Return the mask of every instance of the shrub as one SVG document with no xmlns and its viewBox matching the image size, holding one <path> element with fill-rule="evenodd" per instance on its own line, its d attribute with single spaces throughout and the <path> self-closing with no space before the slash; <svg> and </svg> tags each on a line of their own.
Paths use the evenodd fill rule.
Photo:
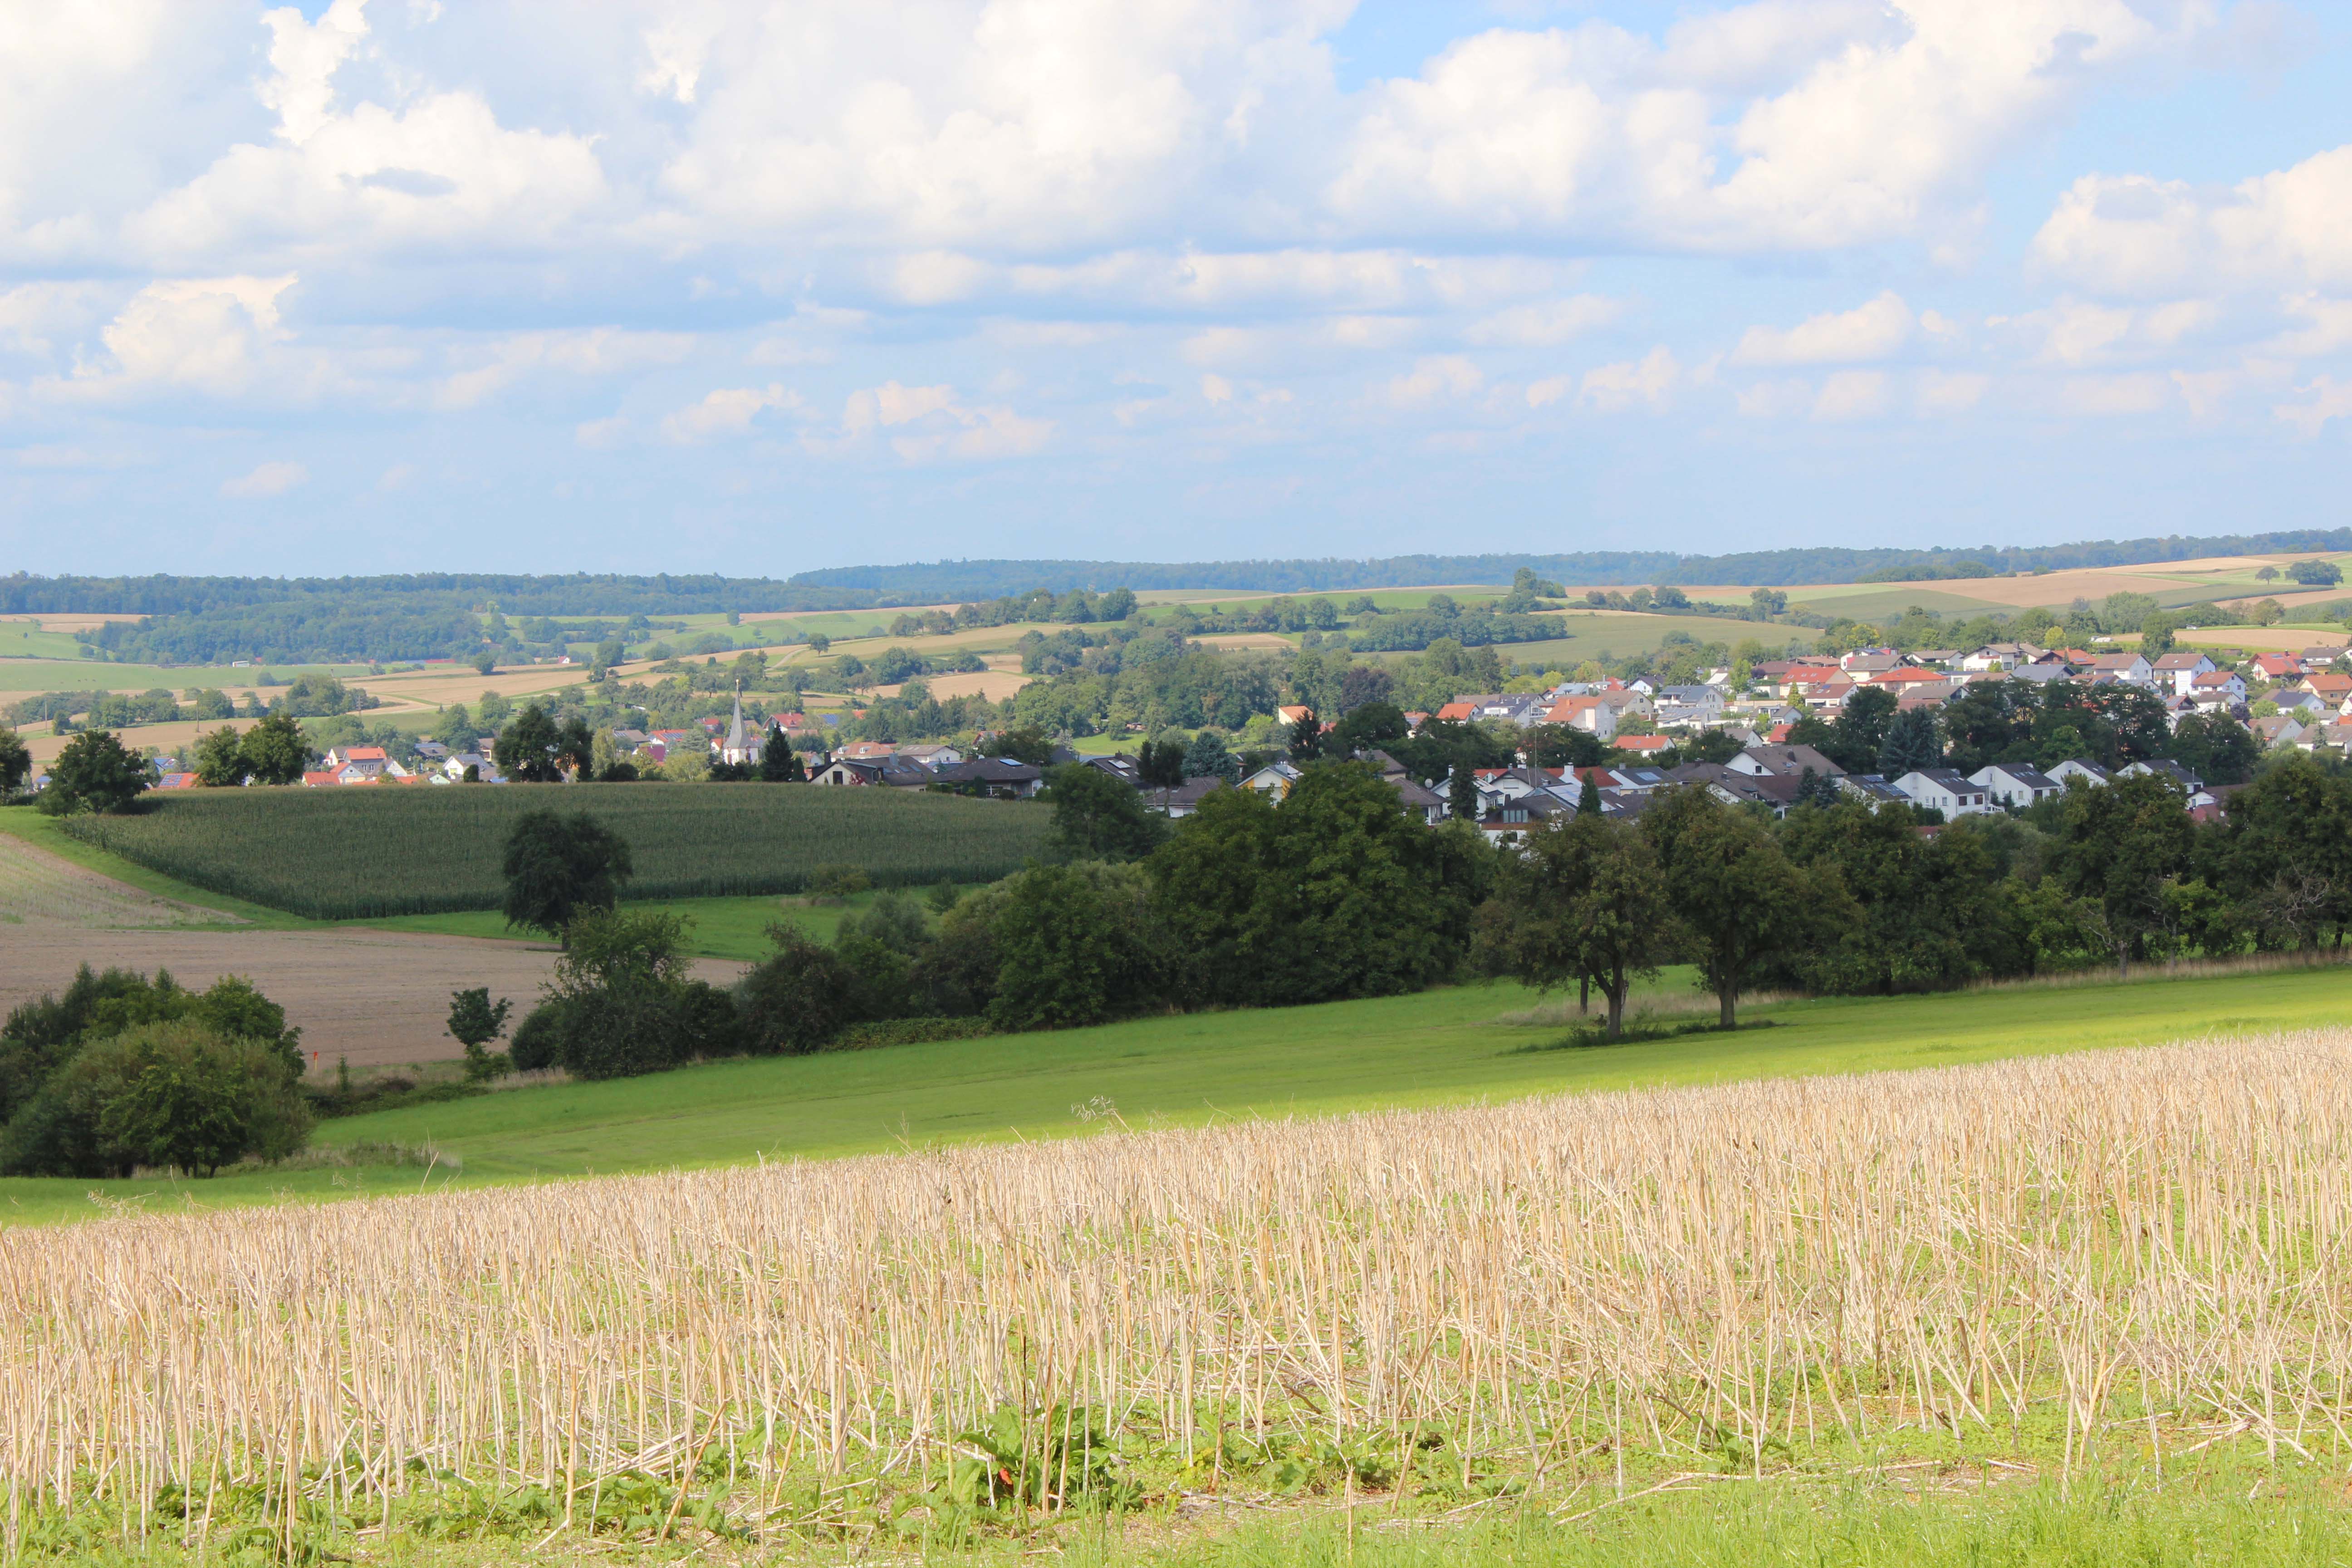
<svg viewBox="0 0 2352 1568">
<path fill-rule="evenodd" d="M 856 981 L 835 950 L 816 942 L 797 926 L 780 923 L 768 929 L 776 953 L 754 968 L 737 987 L 737 999 L 743 1024 L 745 1048 L 756 1054 L 801 1054 L 819 1049 L 855 1017 L 853 997 Z"/>
<path fill-rule="evenodd" d="M 1003 1029 L 1051 1028 L 1088 1025 L 1148 1009 L 1167 1000 L 1176 965 L 1164 928 L 1153 912 L 1150 884 L 1139 870 L 1088 862 L 1076 866 L 1035 868 L 1010 879 L 992 926 L 1000 963 L 987 1015 L 992 1024 Z"/>
<path fill-rule="evenodd" d="M 515 1071 L 539 1071 L 557 1065 L 565 1026 L 564 1014 L 567 1004 L 562 999 L 549 999 L 531 1011 L 513 1030 L 507 1057 Z"/>
<path fill-rule="evenodd" d="M 264 1042 L 226 1037 L 199 1022 L 152 1023 L 84 1046 L 12 1117 L 0 1137 L 0 1171 L 10 1174 L 89 1177 L 129 1176 L 140 1166 L 175 1167 L 205 1177 L 249 1154 L 274 1161 L 296 1152 L 307 1139 L 310 1117 L 278 1051 Z"/>
<path fill-rule="evenodd" d="M 814 902 L 838 902 L 868 889 L 872 884 L 869 874 L 858 866 L 843 863 L 828 863 L 813 868 L 808 875 L 806 886 L 809 896 Z"/>
</svg>

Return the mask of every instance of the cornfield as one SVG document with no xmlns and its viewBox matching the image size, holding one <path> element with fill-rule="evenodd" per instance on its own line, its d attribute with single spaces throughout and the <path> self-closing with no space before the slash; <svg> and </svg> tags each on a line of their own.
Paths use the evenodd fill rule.
<svg viewBox="0 0 2352 1568">
<path fill-rule="evenodd" d="M 2352 1329 L 2352 1033 L 2332 1032 L 1926 1071 L 1558 1099 L 1495 1108 L 1275 1122 L 193 1216 L 119 1218 L 0 1235 L 0 1453 L 12 1533 L 52 1510 L 116 1499 L 127 1531 L 150 1497 L 184 1497 L 187 1531 L 240 1487 L 365 1521 L 425 1476 L 537 1492 L 566 1521 L 633 1478 L 703 1476 L 718 1509 L 753 1539 L 843 1502 L 840 1486 L 786 1495 L 784 1475 L 857 1476 L 868 1524 L 940 1474 L 990 1414 L 1086 1411 L 1106 1444 L 1156 1443 L 1205 1489 L 1229 1441 L 1280 1430 L 1409 1457 L 1416 1431 L 1444 1429 L 1462 1448 L 1600 1472 L 1630 1454 L 1765 1468 L 1826 1432 L 2063 1430 L 2071 1456 L 2100 1442 L 2117 1411 L 2242 1435 L 2274 1450 L 2343 1450 Z"/>
<path fill-rule="evenodd" d="M 316 919 L 369 918 L 497 908 L 503 892 L 501 860 L 513 819 L 530 809 L 587 810 L 629 842 L 636 873 L 625 889 L 635 899 L 777 894 L 801 891 L 815 866 L 854 864 L 884 886 L 991 880 L 1017 869 L 1042 848 L 1051 821 L 1037 805 L 879 790 L 758 785 L 588 784 L 197 791 L 154 799 L 135 815 L 70 818 L 68 828 L 85 840 L 192 885 Z"/>
</svg>

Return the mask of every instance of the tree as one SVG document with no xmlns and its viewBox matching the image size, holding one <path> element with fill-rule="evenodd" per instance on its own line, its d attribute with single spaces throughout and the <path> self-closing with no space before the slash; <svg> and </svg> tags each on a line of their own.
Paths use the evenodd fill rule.
<svg viewBox="0 0 2352 1568">
<path fill-rule="evenodd" d="M 200 737 L 194 749 L 194 772 L 199 784 L 206 787 L 236 787 L 244 783 L 247 774 L 241 737 L 233 727 L 225 725 Z"/>
<path fill-rule="evenodd" d="M 1449 777 L 1448 797 L 1449 816 L 1455 820 L 1475 822 L 1479 816 L 1479 796 L 1474 771 L 1465 763 L 1456 763 Z"/>
<path fill-rule="evenodd" d="M 1898 712 L 1889 724 L 1877 756 L 1877 771 L 1891 781 L 1913 771 L 1937 767 L 1944 757 L 1932 712 L 1924 707 Z"/>
<path fill-rule="evenodd" d="M 576 716 L 566 721 L 558 731 L 553 752 L 559 764 L 568 765 L 581 780 L 593 779 L 595 753 L 594 736 L 583 719 Z"/>
<path fill-rule="evenodd" d="M 49 783 L 39 797 L 40 809 L 46 815 L 63 816 L 84 812 L 118 812 L 129 806 L 153 781 L 152 766 L 123 746 L 111 732 L 97 729 L 74 736 L 50 767 Z"/>
<path fill-rule="evenodd" d="M 492 750 L 495 762 L 509 780 L 520 783 L 561 783 L 563 772 L 559 749 L 562 739 L 554 722 L 537 703 L 527 704 L 499 733 Z"/>
<path fill-rule="evenodd" d="M 1239 763 L 1229 749 L 1222 732 L 1204 728 L 1196 733 L 1181 752 L 1178 784 L 1185 778 L 1218 777 L 1230 784 L 1237 782 L 1241 774 Z"/>
<path fill-rule="evenodd" d="M 999 964 L 987 1015 L 996 1026 L 1008 1029 L 1061 1028 L 1090 1025 L 1165 1005 L 1174 968 L 1171 938 L 1155 913 L 1150 881 L 1137 868 L 1097 864 L 1035 867 L 1007 880 L 991 926 Z"/>
<path fill-rule="evenodd" d="M 497 656 L 495 650 L 484 650 L 476 657 L 474 666 L 482 676 L 488 677 L 495 673 L 497 666 Z"/>
<path fill-rule="evenodd" d="M 1675 942 L 1674 922 L 1654 847 L 1639 829 L 1583 811 L 1553 818 L 1528 839 L 1525 856 L 1512 858 L 1496 894 L 1480 910 L 1479 948 L 1488 969 L 1547 992 L 1572 982 L 1587 983 L 1605 997 L 1607 1038 L 1621 1037 L 1626 996 L 1634 979 L 1654 976 Z"/>
<path fill-rule="evenodd" d="M 2172 651 L 2176 641 L 2176 628 L 2174 619 L 2170 616 L 2160 614 L 2149 616 L 2142 623 L 2139 650 L 2143 656 L 2152 660 Z"/>
<path fill-rule="evenodd" d="M 781 922 L 767 929 L 776 952 L 751 970 L 741 984 L 741 999 L 747 1048 L 755 1054 L 800 1054 L 818 1049 L 853 1019 L 851 1005 L 851 980 L 846 969 L 833 949 L 814 941 L 797 924 Z"/>
<path fill-rule="evenodd" d="M 982 746 L 982 753 L 986 756 L 1006 758 L 1043 768 L 1052 761 L 1053 741 L 1042 730 L 1030 726 L 1005 730 L 990 737 Z"/>
<path fill-rule="evenodd" d="M 502 909 L 509 925 L 538 930 L 570 943 L 570 927 L 583 912 L 612 910 L 617 901 L 618 884 L 633 874 L 628 844 L 584 812 L 563 815 L 540 808 L 519 816 L 507 841 L 503 870 L 508 883 Z"/>
<path fill-rule="evenodd" d="M 30 774 L 32 764 L 29 750 L 13 728 L 0 728 L 0 799 L 16 793 Z"/>
<path fill-rule="evenodd" d="M 464 1047 L 467 1079 L 477 1081 L 497 1077 L 504 1064 L 496 1060 L 486 1047 L 503 1033 L 510 1007 L 508 998 L 491 1002 L 487 987 L 478 987 L 453 992 L 446 1029 Z"/>
<path fill-rule="evenodd" d="M 2325 561 L 2305 561 L 2296 563 L 2288 569 L 2287 575 L 2295 582 L 2313 587 L 2324 587 L 2336 585 L 2343 581 L 2343 572 L 2336 563 Z"/>
<path fill-rule="evenodd" d="M 95 1177 L 129 1175 L 139 1166 L 174 1167 L 202 1177 L 250 1154 L 275 1161 L 297 1151 L 308 1134 L 310 1117 L 283 1059 L 260 1042 L 226 1037 L 200 1021 L 184 1018 L 146 1023 L 83 1045 L 11 1116 L 0 1141 L 0 1171 L 11 1174 Z"/>
<path fill-rule="evenodd" d="M 2185 715 L 2173 735 L 2169 748 L 2170 755 L 2209 784 L 2228 784 L 2244 782 L 2262 757 L 2262 746 L 2251 731 L 2235 719 L 2219 712 Z"/>
<path fill-rule="evenodd" d="M 1592 773 L 1588 771 L 1583 776 L 1577 808 L 1579 816 L 1601 816 L 1605 807 L 1600 788 Z"/>
<path fill-rule="evenodd" d="M 299 782 L 309 765 L 310 752 L 308 739 L 291 716 L 275 711 L 247 731 L 240 743 L 245 772 L 257 784 L 283 785 Z"/>
<path fill-rule="evenodd" d="M 1166 791 L 1181 786 L 1185 781 L 1189 749 L 1172 741 L 1146 741 L 1139 750 L 1138 776 L 1143 784 L 1160 791 L 1162 809 L 1166 807 Z"/>
<path fill-rule="evenodd" d="M 2268 583 L 2277 581 L 2281 574 L 2275 566 L 2265 564 L 2254 573 L 2258 581 Z"/>
<path fill-rule="evenodd" d="M 1473 826 L 1450 825 L 1436 830 L 1402 806 L 1393 788 L 1362 763 L 1308 766 L 1278 806 L 1251 789 L 1213 791 L 1149 861 L 1160 910 L 1193 975 L 1195 999 L 1216 1005 L 1283 1005 L 1413 991 L 1452 974 L 1467 949 L 1471 911 L 1486 889 L 1494 858 Z"/>
<path fill-rule="evenodd" d="M 1323 748 L 1323 739 L 1320 721 L 1315 711 L 1309 709 L 1289 726 L 1286 741 L 1291 762 L 1301 763 L 1321 757 Z"/>
<path fill-rule="evenodd" d="M 1336 725 L 1330 738 L 1336 752 L 1343 755 L 1383 748 L 1406 737 L 1409 731 L 1403 710 L 1391 701 L 1378 700 L 1364 702 L 1350 709 Z"/>
<path fill-rule="evenodd" d="M 1066 858 L 1125 860 L 1139 858 L 1156 847 L 1165 834 L 1166 821 L 1146 810 L 1138 789 L 1113 774 L 1079 762 L 1056 766 L 1046 773 L 1045 795 L 1054 807 L 1054 846 Z"/>
<path fill-rule="evenodd" d="M 1755 816 L 1743 809 L 1727 807 L 1697 786 L 1674 788 L 1644 812 L 1640 823 L 1656 848 L 1669 905 L 1693 937 L 1703 981 L 1718 998 L 1721 1027 L 1735 1027 L 1738 998 L 1762 965 L 1804 945 L 1811 938 L 1814 890 Z"/>
<path fill-rule="evenodd" d="M 2061 837 L 2050 857 L 2050 871 L 2066 893 L 2093 904 L 2104 921 L 2105 944 L 2116 959 L 2119 973 L 2127 974 L 2129 960 L 2162 921 L 2166 885 L 2188 869 L 2194 832 L 2179 789 L 2166 778 L 2152 774 L 2116 778 L 2102 788 L 2072 787 L 2060 805 Z"/>
<path fill-rule="evenodd" d="M 760 780 L 770 783 L 804 783 L 805 775 L 781 724 L 772 724 L 762 745 L 759 772 Z"/>
</svg>

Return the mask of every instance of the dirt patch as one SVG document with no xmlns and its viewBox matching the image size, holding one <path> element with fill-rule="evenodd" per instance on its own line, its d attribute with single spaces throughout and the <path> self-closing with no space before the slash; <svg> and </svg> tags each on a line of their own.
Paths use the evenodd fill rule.
<svg viewBox="0 0 2352 1568">
<path fill-rule="evenodd" d="M 5 929 L 7 961 L 0 969 L 0 1012 L 68 984 L 78 965 L 168 971 L 182 984 L 201 989 L 226 973 L 245 976 L 286 1010 L 289 1023 L 302 1027 L 304 1050 L 319 1054 L 317 1071 L 331 1072 L 342 1056 L 354 1067 L 394 1065 L 456 1058 L 461 1047 L 444 1032 L 451 991 L 480 986 L 515 1001 L 517 1014 L 529 1010 L 551 973 L 556 949 L 534 943 L 357 929 L 322 931 L 87 930 L 28 923 Z M 705 958 L 695 962 L 696 975 L 719 985 L 740 977 L 743 964 Z"/>
<path fill-rule="evenodd" d="M 942 700 L 961 696 L 981 696 L 992 701 L 1000 701 L 1015 695 L 1034 679 L 1015 671 L 992 670 L 963 672 L 928 678 L 927 682 L 934 697 Z"/>
<path fill-rule="evenodd" d="M 1227 650 L 1278 650 L 1289 648 L 1294 646 L 1288 638 L 1272 633 L 1249 633 L 1203 636 L 1189 638 L 1190 642 L 1204 647 Z"/>
</svg>

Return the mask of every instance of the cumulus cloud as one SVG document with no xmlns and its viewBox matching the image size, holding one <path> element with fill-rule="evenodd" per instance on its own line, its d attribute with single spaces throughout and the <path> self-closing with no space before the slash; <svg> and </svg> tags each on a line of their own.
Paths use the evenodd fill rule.
<svg viewBox="0 0 2352 1568">
<path fill-rule="evenodd" d="M 579 377 L 607 376 L 651 366 L 674 364 L 688 357 L 696 340 L 689 334 L 596 328 L 510 334 L 464 347 L 456 356 L 471 363 L 442 379 L 435 390 L 435 403 L 446 409 L 470 408 L 537 371 Z"/>
<path fill-rule="evenodd" d="M 2332 419 L 2352 419 L 2352 382 L 2324 375 L 2299 390 L 2305 401 L 2275 405 L 2273 412 L 2281 420 L 2295 427 L 2305 438 L 2315 438 Z"/>
<path fill-rule="evenodd" d="M 810 437 L 811 449 L 834 452 L 849 450 L 886 430 L 887 446 L 904 461 L 914 463 L 948 459 L 992 459 L 1031 455 L 1045 447 L 1056 430 L 1054 421 L 1023 416 L 1005 405 L 966 405 L 950 384 L 909 387 L 895 381 L 854 392 L 845 399 L 839 437 L 829 440 Z"/>
<path fill-rule="evenodd" d="M 1384 399 L 1389 406 L 1401 410 L 1423 409 L 1441 401 L 1458 400 L 1476 393 L 1485 384 L 1485 377 L 1477 366 L 1463 355 L 1424 357 L 1416 363 L 1412 373 L 1393 378 L 1385 387 Z"/>
<path fill-rule="evenodd" d="M 1584 293 L 1568 298 L 1532 302 L 1492 313 L 1473 323 L 1465 333 L 1468 342 L 1484 346 L 1558 345 L 1613 321 L 1622 313 L 1622 302 Z"/>
<path fill-rule="evenodd" d="M 299 461 L 265 461 L 245 474 L 223 482 L 218 492 L 223 498 L 250 500 L 271 499 L 282 496 L 308 480 L 310 476 L 306 467 Z"/>
<path fill-rule="evenodd" d="M 2327 289 L 2352 287 L 2352 226 L 2342 216 L 2352 206 L 2352 144 L 2218 191 L 2141 174 L 2085 174 L 2066 192 L 2032 242 L 2035 262 L 2051 274 L 2105 295 L 2144 296 L 2242 286 Z"/>
<path fill-rule="evenodd" d="M 1603 412 L 1617 412 L 1644 406 L 1654 412 L 1665 409 L 1681 377 L 1681 367 L 1673 353 L 1662 344 L 1637 362 L 1625 362 L 1600 366 L 1586 373 L 1579 388 L 1581 405 Z"/>
<path fill-rule="evenodd" d="M 280 324 L 278 299 L 297 281 L 293 274 L 272 278 L 247 276 L 161 280 L 142 288 L 99 333 L 107 359 L 80 365 L 70 388 L 77 393 L 102 395 L 160 387 L 177 387 L 212 395 L 239 395 L 254 385 L 273 349 L 288 338 Z"/>
<path fill-rule="evenodd" d="M 1811 408 L 1812 418 L 1828 422 L 1872 417 L 1885 414 L 1892 401 L 1890 378 L 1882 371 L 1842 371 L 1829 376 L 1823 383 Z"/>
<path fill-rule="evenodd" d="M 804 405 L 799 395 L 773 383 L 765 388 L 747 387 L 713 390 L 701 400 L 666 417 L 661 429 L 665 438 L 674 443 L 693 444 L 748 433 L 756 416 L 768 409 L 797 410 Z M 596 422 L 600 438 L 615 421 Z M 581 444 L 593 445 L 587 436 L 590 426 L 583 426 Z"/>
<path fill-rule="evenodd" d="M 1744 365 L 1797 365 L 1866 362 L 1890 357 L 1909 342 L 1916 323 L 1911 309 L 1897 294 L 1888 290 L 1853 310 L 1820 314 L 1785 331 L 1758 325 L 1748 330 L 1731 358 L 1733 363 Z"/>
</svg>

